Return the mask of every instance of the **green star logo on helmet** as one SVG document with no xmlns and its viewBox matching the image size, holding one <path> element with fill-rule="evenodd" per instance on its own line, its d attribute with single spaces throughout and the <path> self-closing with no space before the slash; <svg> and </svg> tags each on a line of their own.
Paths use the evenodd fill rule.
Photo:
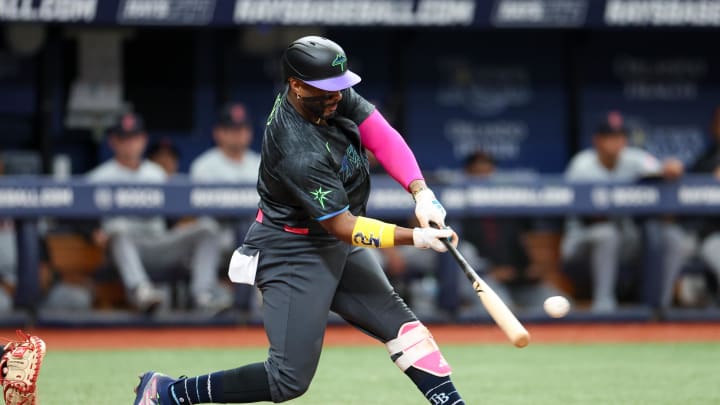
<svg viewBox="0 0 720 405">
<path fill-rule="evenodd" d="M 347 59 L 344 55 L 338 54 L 337 54 L 331 65 L 331 66 L 335 67 L 336 66 L 340 66 L 341 71 L 345 71 L 345 65 L 347 61 Z"/>
</svg>

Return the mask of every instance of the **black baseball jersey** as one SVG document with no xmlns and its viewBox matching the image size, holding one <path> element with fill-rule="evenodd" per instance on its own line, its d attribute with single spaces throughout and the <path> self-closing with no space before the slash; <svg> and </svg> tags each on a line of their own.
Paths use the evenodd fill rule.
<svg viewBox="0 0 720 405">
<path fill-rule="evenodd" d="M 329 312 L 333 311 L 359 328 L 384 343 L 396 337 L 402 325 L 417 319 L 393 289 L 374 255 L 369 250 L 341 242 L 322 228 L 319 221 L 349 211 L 356 215 L 364 215 L 370 189 L 369 163 L 360 141 L 358 125 L 372 113 L 374 107 L 351 89 L 343 90 L 335 118 L 328 120 L 328 125 L 316 125 L 304 119 L 287 100 L 287 89 L 278 96 L 268 119 L 263 140 L 258 186 L 262 216 L 250 226 L 239 252 L 250 257 L 259 251 L 255 281 L 263 296 L 263 322 L 270 344 L 269 355 L 264 365 L 273 402 L 282 402 L 297 396 L 312 379 L 320 359 L 321 345 Z M 293 228 L 308 228 L 301 232 Z"/>
<path fill-rule="evenodd" d="M 274 223 L 299 228 L 309 228 L 311 234 L 327 234 L 318 222 L 349 210 L 355 215 L 364 215 L 370 189 L 369 162 L 360 140 L 358 125 L 370 115 L 375 107 L 351 88 L 342 91 L 342 99 L 337 108 L 335 117 L 327 121 L 327 125 L 317 125 L 304 119 L 287 100 L 287 86 L 285 91 L 277 96 L 273 109 L 268 118 L 263 140 L 258 185 L 260 207 L 266 219 Z"/>
</svg>

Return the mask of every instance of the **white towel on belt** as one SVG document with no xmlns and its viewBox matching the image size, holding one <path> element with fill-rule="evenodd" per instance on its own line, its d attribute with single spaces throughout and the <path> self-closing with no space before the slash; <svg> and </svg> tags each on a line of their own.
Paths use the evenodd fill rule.
<svg viewBox="0 0 720 405">
<path fill-rule="evenodd" d="M 236 250 L 233 254 L 230 261 L 228 272 L 228 276 L 232 282 L 252 285 L 255 283 L 255 279 L 259 257 L 259 251 L 256 251 L 254 255 L 251 256 L 243 254 Z"/>
</svg>

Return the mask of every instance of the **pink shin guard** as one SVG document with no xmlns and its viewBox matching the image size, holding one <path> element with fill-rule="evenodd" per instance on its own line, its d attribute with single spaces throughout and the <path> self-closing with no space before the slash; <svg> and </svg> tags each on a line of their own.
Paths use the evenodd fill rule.
<svg viewBox="0 0 720 405">
<path fill-rule="evenodd" d="M 437 344 L 427 328 L 419 322 L 419 320 L 402 324 L 397 338 L 385 343 L 391 356 L 400 354 L 395 361 L 396 365 L 403 371 L 407 370 L 411 366 L 431 374 L 442 377 L 451 375 L 452 369 L 442 355 Z"/>
</svg>

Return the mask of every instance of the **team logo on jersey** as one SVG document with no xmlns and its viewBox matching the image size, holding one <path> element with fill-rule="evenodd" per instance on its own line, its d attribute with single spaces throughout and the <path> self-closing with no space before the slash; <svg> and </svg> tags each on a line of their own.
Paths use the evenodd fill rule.
<svg viewBox="0 0 720 405">
<path fill-rule="evenodd" d="M 430 398 L 430 401 L 435 405 L 441 405 L 447 403 L 450 399 L 450 397 L 445 393 L 435 393 L 437 394 L 433 394 Z"/>
<path fill-rule="evenodd" d="M 337 54 L 331 65 L 332 67 L 339 66 L 340 66 L 341 71 L 345 71 L 345 65 L 347 61 L 347 59 L 344 55 L 338 54 Z"/>
<path fill-rule="evenodd" d="M 363 159 L 364 156 L 361 156 L 353 146 L 354 145 L 349 145 L 346 150 L 345 154 L 342 159 L 340 166 L 339 173 L 343 181 L 347 181 L 354 172 L 366 164 L 368 158 Z"/>
<path fill-rule="evenodd" d="M 324 210 L 325 206 L 324 204 L 327 199 L 327 194 L 331 193 L 331 190 L 323 190 L 321 186 L 318 189 L 310 192 L 310 193 L 313 197 L 314 200 L 318 201 L 322 208 L 323 208 Z"/>
</svg>

